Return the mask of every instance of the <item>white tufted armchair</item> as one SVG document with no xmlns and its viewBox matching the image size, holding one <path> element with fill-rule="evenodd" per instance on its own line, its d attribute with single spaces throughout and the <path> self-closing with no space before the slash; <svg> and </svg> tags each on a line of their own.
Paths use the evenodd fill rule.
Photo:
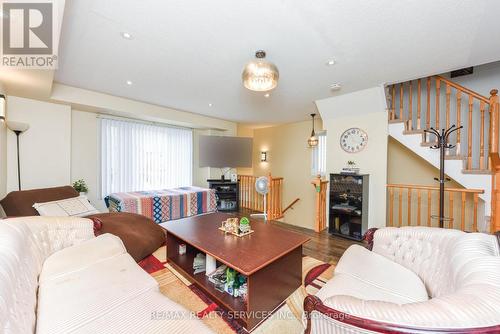
<svg viewBox="0 0 500 334">
<path fill-rule="evenodd" d="M 0 334 L 23 334 L 27 333 L 46 334 L 77 334 L 100 333 L 112 334 L 159 333 L 213 333 L 209 328 L 187 310 L 162 294 L 156 280 L 144 271 L 126 251 L 122 241 L 114 235 L 104 234 L 94 238 L 94 223 L 91 219 L 71 217 L 43 217 L 37 216 L 0 220 Z"/>
<path fill-rule="evenodd" d="M 500 260 L 499 241 L 496 236 L 479 233 L 467 233 L 455 230 L 421 227 L 370 229 L 366 238 L 372 251 L 356 245 L 349 248 L 343 255 L 335 269 L 335 276 L 314 296 L 307 296 L 304 302 L 306 333 L 434 333 L 438 332 L 455 333 L 500 333 Z"/>
</svg>

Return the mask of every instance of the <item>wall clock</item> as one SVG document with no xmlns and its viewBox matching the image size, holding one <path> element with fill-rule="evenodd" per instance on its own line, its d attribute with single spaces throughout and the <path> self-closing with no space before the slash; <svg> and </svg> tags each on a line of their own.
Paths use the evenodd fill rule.
<svg viewBox="0 0 500 334">
<path fill-rule="evenodd" d="M 350 128 L 343 132 L 340 138 L 340 145 L 345 152 L 351 153 L 355 153 L 359 152 L 365 148 L 368 142 L 368 136 L 365 131 L 359 128 Z"/>
</svg>

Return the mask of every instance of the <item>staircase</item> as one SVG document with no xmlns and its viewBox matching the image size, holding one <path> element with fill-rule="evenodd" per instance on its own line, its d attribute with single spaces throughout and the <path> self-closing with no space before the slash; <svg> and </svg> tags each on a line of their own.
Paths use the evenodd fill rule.
<svg viewBox="0 0 500 334">
<path fill-rule="evenodd" d="M 423 131 L 432 128 L 439 129 L 448 128 L 453 124 L 463 128 L 450 136 L 450 143 L 457 146 L 448 150 L 446 156 L 446 174 L 467 189 L 474 189 L 480 198 L 484 200 L 484 216 L 491 221 L 489 230 L 500 230 L 500 198 L 497 194 L 500 186 L 500 175 L 498 179 L 498 187 L 496 174 L 500 171 L 500 161 L 498 153 L 498 144 L 499 138 L 498 121 L 499 103 L 496 89 L 492 90 L 489 97 L 485 97 L 452 81 L 440 76 L 432 76 L 427 78 L 401 83 L 393 84 L 386 87 L 386 94 L 388 102 L 389 135 L 439 169 L 439 150 L 430 149 L 436 142 L 436 137 Z"/>
</svg>

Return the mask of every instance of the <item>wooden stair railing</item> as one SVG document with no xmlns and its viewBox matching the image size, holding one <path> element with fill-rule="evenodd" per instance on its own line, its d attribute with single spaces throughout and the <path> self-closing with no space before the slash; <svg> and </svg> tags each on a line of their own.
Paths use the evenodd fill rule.
<svg viewBox="0 0 500 334">
<path fill-rule="evenodd" d="M 300 199 L 301 198 L 297 198 L 291 202 L 284 210 L 283 208 L 283 214 L 285 214 L 289 209 L 293 209 L 293 207 Z"/>
<path fill-rule="evenodd" d="M 320 174 L 310 183 L 315 187 L 316 195 L 316 201 L 315 224 L 315 231 L 320 232 L 326 229 L 326 196 L 327 188 L 329 181 L 322 180 Z"/>
<path fill-rule="evenodd" d="M 430 226 L 438 227 L 439 223 L 437 219 L 433 219 L 434 214 L 437 213 L 439 198 L 439 187 L 422 185 L 400 184 L 388 184 L 388 226 Z M 484 190 L 478 189 L 445 188 L 445 199 L 447 202 L 445 213 L 448 218 L 447 225 L 445 222 L 445 228 L 452 228 L 474 232 L 478 231 L 478 215 L 479 195 L 485 192 Z M 459 210 L 456 210 L 455 201 L 460 202 Z M 459 217 L 455 218 L 455 211 L 459 211 Z M 395 219 L 395 213 L 397 213 L 397 218 Z M 472 210 L 472 212 L 466 212 Z"/>
<path fill-rule="evenodd" d="M 432 127 L 437 129 L 448 128 L 452 123 L 458 127 L 465 126 L 453 136 L 456 147 L 453 154 L 449 151 L 448 154 L 463 158 L 465 162 L 464 169 L 468 171 L 487 172 L 491 170 L 491 161 L 490 157 L 493 142 L 498 145 L 498 127 L 491 121 L 495 100 L 498 105 L 497 90 L 491 90 L 489 99 L 452 81 L 437 75 L 422 79 L 390 85 L 388 97 L 389 101 L 389 122 L 404 122 L 406 133 L 423 133 L 423 130 Z M 479 140 L 474 140 L 473 131 L 479 131 Z M 424 143 L 434 139 L 423 136 Z M 486 132 L 486 127 L 489 123 L 489 128 Z M 395 96 L 399 90 L 399 97 Z M 416 98 L 416 109 L 414 102 Z M 416 81 L 416 91 L 414 87 Z"/>
<path fill-rule="evenodd" d="M 403 122 L 407 133 L 422 133 L 424 129 L 435 128 L 447 128 L 452 124 L 458 126 L 463 125 L 464 129 L 457 131 L 452 144 L 456 144 L 456 148 L 448 151 L 449 158 L 464 159 L 464 172 L 492 174 L 491 207 L 491 215 L 490 226 L 491 232 L 500 231 L 500 172 L 499 139 L 499 98 L 497 89 L 491 89 L 489 98 L 438 75 L 388 86 L 389 112 L 389 122 Z M 429 139 L 423 135 L 423 145 L 429 145 Z M 416 111 L 414 106 L 416 98 Z"/>
<path fill-rule="evenodd" d="M 264 211 L 263 200 L 263 195 L 256 192 L 255 183 L 258 177 L 249 175 L 239 175 L 239 188 L 240 192 L 239 201 L 239 207 L 262 212 Z M 266 198 L 267 204 L 267 214 L 269 220 L 281 218 L 283 216 L 282 199 L 283 177 L 272 177 L 270 173 L 268 176 L 269 182 L 269 191 Z"/>
</svg>

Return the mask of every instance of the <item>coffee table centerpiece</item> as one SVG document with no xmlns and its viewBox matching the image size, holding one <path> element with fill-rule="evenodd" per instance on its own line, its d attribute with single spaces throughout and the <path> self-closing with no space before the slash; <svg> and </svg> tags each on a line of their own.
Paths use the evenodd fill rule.
<svg viewBox="0 0 500 334">
<path fill-rule="evenodd" d="M 241 237 L 248 235 L 254 232 L 251 228 L 249 219 L 247 217 L 243 217 L 239 219 L 235 217 L 231 217 L 222 222 L 221 228 L 220 226 L 219 229 L 225 232 L 236 236 Z"/>
</svg>

